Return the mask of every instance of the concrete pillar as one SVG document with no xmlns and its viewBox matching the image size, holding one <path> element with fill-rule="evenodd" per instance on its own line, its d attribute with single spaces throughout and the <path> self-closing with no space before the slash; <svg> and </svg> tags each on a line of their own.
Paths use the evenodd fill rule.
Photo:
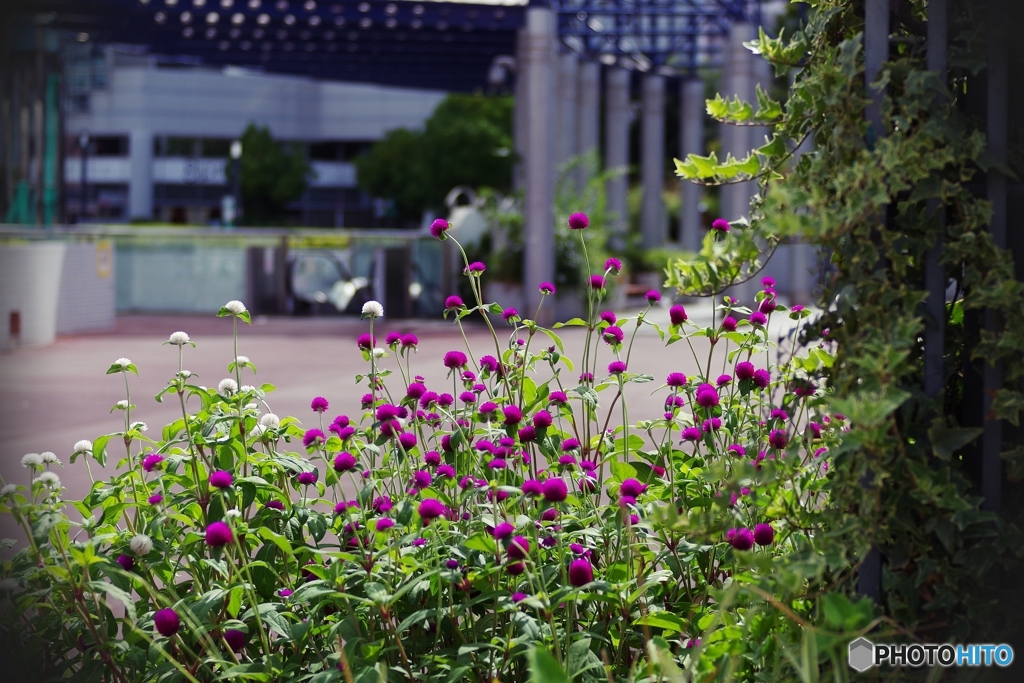
<svg viewBox="0 0 1024 683">
<path fill-rule="evenodd" d="M 555 165 L 564 165 L 577 154 L 576 136 L 575 132 L 577 113 L 578 60 L 575 54 L 567 53 L 558 56 L 558 69 L 556 95 L 557 112 L 555 148 Z"/>
<path fill-rule="evenodd" d="M 541 296 L 537 288 L 541 281 L 554 281 L 554 233 L 552 127 L 555 78 L 555 16 L 552 10 L 544 7 L 528 7 L 519 61 L 526 76 L 528 110 L 525 152 L 524 261 L 524 289 L 529 312 L 537 309 Z M 538 322 L 548 324 L 553 318 L 553 308 L 549 306 L 542 313 Z"/>
<path fill-rule="evenodd" d="M 665 78 L 659 75 L 649 74 L 644 76 L 642 81 L 641 122 L 641 180 L 643 195 L 642 200 L 640 229 L 644 248 L 662 247 L 667 239 L 667 227 L 662 194 L 664 187 L 665 91 Z"/>
<path fill-rule="evenodd" d="M 576 109 L 577 119 L 575 131 L 577 155 L 593 155 L 597 165 L 590 167 L 585 164 L 581 166 L 578 178 L 578 190 L 582 192 L 592 172 L 596 172 L 600 167 L 598 156 L 600 140 L 600 64 L 595 62 L 581 62 L 578 67 L 577 105 Z"/>
<path fill-rule="evenodd" d="M 689 153 L 704 155 L 703 132 L 705 110 L 703 81 L 697 78 L 689 78 L 681 84 L 681 138 L 680 158 L 684 160 Z M 702 185 L 681 179 L 680 243 L 683 249 L 693 251 L 699 250 L 703 236 L 699 206 L 702 196 Z"/>
<path fill-rule="evenodd" d="M 513 188 L 520 191 L 525 185 L 525 163 L 528 120 L 527 119 L 529 110 L 528 102 L 527 72 L 523 60 L 526 28 L 517 31 L 516 44 L 517 64 L 514 87 L 513 132 L 513 148 L 519 160 L 515 165 L 513 171 Z"/>
<path fill-rule="evenodd" d="M 619 169 L 628 166 L 629 158 L 629 135 L 630 119 L 629 110 L 630 88 L 630 71 L 612 67 L 606 71 L 605 164 L 606 169 Z M 627 202 L 628 180 L 626 173 L 607 181 L 607 206 L 611 231 L 611 245 L 614 251 L 625 247 L 625 235 L 628 224 L 628 207 Z"/>
<path fill-rule="evenodd" d="M 128 213 L 128 219 L 142 219 L 149 220 L 153 218 L 153 182 L 152 177 L 153 155 L 153 137 L 151 132 L 144 130 L 133 130 L 130 135 L 129 145 L 130 163 L 130 171 Z"/>
</svg>

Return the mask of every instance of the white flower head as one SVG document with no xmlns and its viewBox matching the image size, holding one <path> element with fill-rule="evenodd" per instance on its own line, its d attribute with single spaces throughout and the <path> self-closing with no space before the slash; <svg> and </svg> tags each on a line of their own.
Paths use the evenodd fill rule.
<svg viewBox="0 0 1024 683">
<path fill-rule="evenodd" d="M 93 445 L 91 441 L 87 440 L 81 440 L 76 442 L 74 446 L 74 453 L 87 453 L 92 451 Z"/>
<path fill-rule="evenodd" d="M 280 426 L 280 419 L 276 414 L 268 413 L 260 417 L 259 424 L 264 427 L 270 429 L 278 429 Z"/>
<path fill-rule="evenodd" d="M 26 468 L 34 468 L 42 465 L 42 459 L 39 453 L 30 453 L 24 455 L 21 461 L 22 466 Z"/>
<path fill-rule="evenodd" d="M 372 351 L 374 358 L 379 359 L 383 357 L 386 353 L 384 349 L 380 347 L 375 347 Z"/>
<path fill-rule="evenodd" d="M 127 409 L 129 405 L 128 401 L 126 400 L 119 400 L 115 405 L 116 408 L 123 409 Z"/>
<path fill-rule="evenodd" d="M 236 358 L 236 364 L 243 365 L 249 363 L 250 359 L 246 356 L 242 355 L 238 355 Z"/>
<path fill-rule="evenodd" d="M 42 473 L 34 479 L 34 483 L 40 483 L 51 488 L 59 488 L 61 484 L 59 477 L 55 473 L 47 471 Z"/>
<path fill-rule="evenodd" d="M 129 541 L 129 546 L 133 553 L 139 556 L 144 556 L 150 553 L 153 548 L 153 541 L 146 535 L 142 534 L 138 534 Z"/>
<path fill-rule="evenodd" d="M 381 303 L 372 299 L 363 304 L 362 309 L 362 315 L 371 318 L 378 318 L 383 317 L 384 313 L 383 307 Z"/>
<path fill-rule="evenodd" d="M 180 376 L 185 379 L 189 379 L 192 375 L 191 371 L 186 370 L 182 370 L 181 372 L 180 370 Z"/>
<path fill-rule="evenodd" d="M 0 497 L 5 497 L 11 495 L 16 492 L 17 488 L 16 484 L 8 484 L 0 488 Z"/>
<path fill-rule="evenodd" d="M 137 429 L 142 432 L 148 431 L 148 425 L 143 422 L 137 422 L 133 423 L 133 427 Z"/>
<path fill-rule="evenodd" d="M 251 385 L 242 385 L 240 389 L 241 392 L 250 392 L 255 390 L 255 387 Z"/>
<path fill-rule="evenodd" d="M 52 452 L 47 451 L 40 454 L 40 458 L 44 464 L 48 464 L 59 463 L 59 460 L 56 455 Z"/>
<path fill-rule="evenodd" d="M 245 306 L 241 301 L 236 300 L 232 300 L 227 302 L 224 307 L 233 314 L 238 315 L 245 312 L 247 310 Z"/>
<path fill-rule="evenodd" d="M 223 394 L 232 394 L 238 391 L 238 384 L 234 379 L 226 378 L 221 380 L 218 386 L 218 393 Z"/>
<path fill-rule="evenodd" d="M 259 409 L 259 404 L 255 402 L 251 402 L 244 405 L 244 410 L 249 411 L 253 411 L 258 413 Z M 242 386 L 242 391 L 246 391 L 246 387 Z"/>
<path fill-rule="evenodd" d="M 123 370 L 127 368 L 128 366 L 132 364 L 132 360 L 122 357 L 115 361 L 113 365 L 117 366 Z"/>
<path fill-rule="evenodd" d="M 188 334 L 183 331 L 176 331 L 170 335 L 169 340 L 170 343 L 175 345 L 182 346 L 190 342 L 190 338 Z"/>
<path fill-rule="evenodd" d="M 249 438 L 257 437 L 255 438 L 262 437 L 265 432 L 268 431 L 266 427 L 260 424 L 256 424 L 249 432 Z"/>
<path fill-rule="evenodd" d="M 239 510 L 235 509 L 230 509 L 225 512 L 226 518 L 231 519 L 240 518 L 242 514 Z"/>
</svg>

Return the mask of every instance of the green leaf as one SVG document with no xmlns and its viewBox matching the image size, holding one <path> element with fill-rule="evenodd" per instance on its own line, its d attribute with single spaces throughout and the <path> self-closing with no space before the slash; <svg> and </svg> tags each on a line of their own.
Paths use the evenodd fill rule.
<svg viewBox="0 0 1024 683">
<path fill-rule="evenodd" d="M 219 675 L 215 680 L 227 680 L 242 677 L 252 681 L 267 681 L 271 680 L 271 674 L 266 671 L 266 664 L 262 662 L 251 662 L 253 663 L 242 664 L 231 667 Z"/>
<path fill-rule="evenodd" d="M 577 317 L 565 322 L 556 322 L 553 326 L 556 330 L 563 327 L 578 326 L 586 326 L 587 324 L 585 321 Z M 559 347 L 561 348 L 560 340 L 559 342 Z M 549 334 L 549 336 L 554 336 Z"/>
<path fill-rule="evenodd" d="M 684 633 L 688 625 L 682 618 L 675 614 L 663 611 L 661 612 L 651 612 L 635 621 L 635 624 L 664 629 L 665 633 Z"/>
<path fill-rule="evenodd" d="M 965 446 L 985 432 L 983 428 L 949 428 L 945 426 L 943 418 L 939 417 L 928 431 L 928 435 L 932 445 L 933 452 L 937 458 L 948 461 L 954 452 Z"/>
<path fill-rule="evenodd" d="M 126 616 L 133 622 L 137 621 L 137 615 L 135 607 L 135 602 L 131 595 L 126 591 L 110 583 L 103 581 L 92 581 L 87 584 L 94 591 L 104 593 L 108 596 L 124 604 Z"/>
<path fill-rule="evenodd" d="M 558 662 L 553 656 L 540 646 L 534 646 L 527 652 L 530 674 L 529 683 L 570 683 L 570 680 Z"/>
</svg>

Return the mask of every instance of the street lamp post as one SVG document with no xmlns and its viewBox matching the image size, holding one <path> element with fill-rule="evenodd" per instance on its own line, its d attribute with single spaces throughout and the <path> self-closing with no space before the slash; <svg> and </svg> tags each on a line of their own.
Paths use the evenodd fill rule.
<svg viewBox="0 0 1024 683">
<path fill-rule="evenodd" d="M 81 162 L 81 183 L 80 214 L 78 220 L 79 224 L 84 221 L 86 215 L 87 205 L 87 161 L 90 138 L 88 131 L 83 130 L 79 135 L 78 141 L 82 155 Z"/>
<path fill-rule="evenodd" d="M 232 166 L 232 193 L 233 203 L 231 217 L 225 216 L 225 218 L 228 228 L 232 228 L 237 217 L 241 216 L 240 175 L 240 160 L 242 153 L 242 143 L 238 140 L 231 142 L 230 151 L 229 150 Z"/>
</svg>

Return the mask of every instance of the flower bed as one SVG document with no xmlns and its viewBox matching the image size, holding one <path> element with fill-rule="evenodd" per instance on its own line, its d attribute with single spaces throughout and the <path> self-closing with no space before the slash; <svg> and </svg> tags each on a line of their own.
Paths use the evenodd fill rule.
<svg viewBox="0 0 1024 683">
<path fill-rule="evenodd" d="M 24 529 L 30 543 L 4 566 L 4 635 L 23 661 L 50 676 L 89 680 L 455 681 L 590 680 L 679 680 L 683 669 L 704 678 L 728 661 L 734 676 L 761 670 L 771 656 L 771 639 L 750 636 L 774 628 L 764 606 L 800 612 L 800 604 L 776 596 L 800 591 L 792 561 L 812 562 L 817 510 L 826 505 L 826 452 L 838 444 L 842 417 L 823 414 L 822 370 L 833 358 L 820 346 L 769 365 L 768 326 L 773 315 L 802 320 L 809 311 L 778 304 L 769 278 L 750 309 L 727 297 L 707 328 L 692 323 L 681 305 L 672 306 L 666 330 L 646 319 L 661 296 L 651 291 L 646 311 L 625 320 L 600 308 L 607 283 L 622 267 L 611 258 L 589 278 L 588 317 L 564 323 L 586 329 L 584 356 L 570 361 L 555 331 L 481 298 L 484 263 L 465 263 L 475 302 L 448 297 L 445 315 L 461 330 L 464 317 L 500 313 L 508 329 L 492 331 L 494 349 L 454 348 L 439 359 L 416 358 L 416 335 L 389 334 L 378 344 L 384 311 L 376 301 L 363 308 L 368 331 L 357 340 L 367 371 L 355 379 L 367 392 L 333 420 L 327 399 L 312 398 L 315 428 L 267 412 L 263 399 L 274 387 L 245 384 L 256 366 L 238 351 L 238 324 L 250 322 L 244 304 L 230 301 L 219 313 L 234 325 L 235 350 L 217 387 L 198 386 L 185 366 L 189 335 L 176 331 L 166 343 L 179 355 L 179 370 L 156 398 L 180 404 L 182 416 L 153 440 L 143 434 L 128 395 L 113 408 L 123 415 L 123 431 L 78 443 L 70 460 L 105 462 L 124 446 L 116 473 L 79 501 L 64 501 L 53 453 L 24 457 L 34 479 L 31 487 L 7 483 L 0 493 L 4 507 Z M 634 337 L 643 325 L 653 326 L 667 346 L 664 378 L 632 373 L 628 365 Z M 643 382 L 665 395 L 664 412 L 630 419 L 623 388 Z M 416 373 L 420 363 L 444 363 L 451 384 L 428 387 Z M 673 354 L 691 355 L 703 372 L 689 377 L 673 370 Z M 130 388 L 131 360 L 121 358 L 108 369 Z M 585 252 L 586 217 L 575 213 L 569 221 Z M 447 223 L 432 225 L 434 237 L 447 240 Z M 597 348 L 610 349 L 614 360 L 599 364 Z"/>
</svg>

